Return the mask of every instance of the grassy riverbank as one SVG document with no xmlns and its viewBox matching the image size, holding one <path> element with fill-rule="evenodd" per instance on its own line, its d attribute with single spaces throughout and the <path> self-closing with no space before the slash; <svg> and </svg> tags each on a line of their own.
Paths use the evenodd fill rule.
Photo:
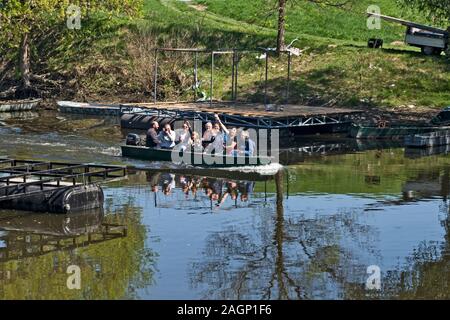
<svg viewBox="0 0 450 320">
<path fill-rule="evenodd" d="M 234 0 L 223 1 L 201 0 L 194 2 L 183 2 L 172 0 L 146 0 L 142 19 L 131 20 L 106 19 L 86 22 L 85 28 L 76 33 L 63 31 L 57 36 L 43 37 L 34 52 L 34 72 L 46 78 L 35 78 L 46 98 L 94 101 L 147 101 L 152 99 L 153 56 L 152 47 L 157 46 L 221 48 L 240 48 L 273 47 L 276 39 L 275 16 L 267 17 L 267 10 L 263 10 L 261 5 L 265 0 L 244 1 Z M 313 4 L 302 4 L 289 9 L 287 40 L 300 39 L 295 45 L 305 50 L 302 56 L 293 59 L 291 92 L 290 101 L 294 103 L 351 107 L 412 112 L 428 112 L 430 108 L 441 108 L 450 104 L 450 63 L 446 57 L 424 57 L 416 49 L 400 45 L 395 41 L 402 40 L 403 28 L 393 25 L 383 24 L 383 28 L 375 33 L 367 30 L 364 13 L 369 2 L 364 0 L 347 11 L 334 8 L 320 8 Z M 184 99 L 192 97 L 192 55 L 168 54 L 160 58 L 159 99 Z M 240 65 L 239 98 L 251 101 L 260 101 L 263 93 L 264 61 L 256 58 L 256 53 L 244 57 Z M 286 58 L 272 58 L 269 77 L 269 93 L 271 102 L 285 101 Z M 230 97 L 231 79 L 230 57 L 221 57 L 216 60 L 214 98 L 225 99 Z M 384 13 L 427 22 L 421 18 L 398 8 L 393 0 L 377 0 Z M 200 57 L 200 78 L 204 92 L 209 95 L 209 57 Z M 384 50 L 373 50 L 366 48 L 366 39 L 373 36 L 382 37 L 388 43 Z"/>
</svg>

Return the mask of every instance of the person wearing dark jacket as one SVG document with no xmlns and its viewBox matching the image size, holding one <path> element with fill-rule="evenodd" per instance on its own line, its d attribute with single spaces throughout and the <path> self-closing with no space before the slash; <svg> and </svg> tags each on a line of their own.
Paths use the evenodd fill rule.
<svg viewBox="0 0 450 320">
<path fill-rule="evenodd" d="M 151 128 L 147 131 L 146 138 L 147 136 L 146 142 L 146 146 L 151 148 L 155 148 L 159 146 L 161 143 L 158 136 L 159 132 L 158 133 L 159 127 L 159 123 L 156 121 L 152 121 L 151 126 Z"/>
</svg>

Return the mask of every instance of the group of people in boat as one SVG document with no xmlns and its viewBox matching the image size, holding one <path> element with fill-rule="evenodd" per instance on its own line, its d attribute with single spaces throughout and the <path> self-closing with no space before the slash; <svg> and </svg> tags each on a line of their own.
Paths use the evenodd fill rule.
<svg viewBox="0 0 450 320">
<path fill-rule="evenodd" d="M 152 121 L 150 129 L 147 131 L 146 146 L 151 148 L 170 149 L 177 147 L 183 150 L 193 150 L 196 152 L 201 152 L 219 154 L 224 154 L 228 156 L 254 156 L 256 152 L 256 145 L 247 130 L 235 128 L 227 128 L 222 122 L 216 113 L 214 122 L 207 122 L 204 126 L 204 131 L 202 137 L 198 132 L 193 131 L 189 121 L 184 121 L 181 129 L 174 130 L 171 125 L 167 123 L 161 129 L 158 121 Z"/>
</svg>

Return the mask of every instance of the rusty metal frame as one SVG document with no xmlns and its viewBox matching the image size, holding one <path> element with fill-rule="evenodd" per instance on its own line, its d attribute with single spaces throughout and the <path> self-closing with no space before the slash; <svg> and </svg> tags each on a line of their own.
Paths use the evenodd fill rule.
<svg viewBox="0 0 450 320">
<path fill-rule="evenodd" d="M 153 84 L 154 104 L 158 104 L 158 79 L 159 61 L 158 57 L 160 52 L 181 52 L 194 54 L 194 84 L 196 87 L 198 80 L 198 54 L 206 54 L 210 55 L 211 62 L 210 77 L 210 96 L 209 101 L 211 106 L 213 102 L 214 90 L 214 77 L 215 55 L 232 55 L 232 83 L 231 102 L 237 102 L 238 98 L 237 92 L 238 88 L 239 72 L 238 74 L 239 59 L 239 55 L 245 53 L 258 53 L 263 52 L 266 54 L 265 61 L 264 97 L 264 104 L 268 104 L 268 88 L 269 62 L 269 54 L 275 51 L 265 48 L 258 48 L 253 50 L 241 49 L 236 49 L 212 50 L 196 48 L 164 48 L 160 47 L 154 49 L 154 73 Z M 287 72 L 285 95 L 285 103 L 287 104 L 289 100 L 290 92 L 292 53 L 288 50 L 283 50 L 279 52 L 288 55 Z M 194 101 L 196 103 L 197 92 L 195 88 Z"/>
<path fill-rule="evenodd" d="M 44 190 L 54 190 L 66 188 L 72 186 L 88 185 L 88 184 L 111 181 L 123 178 L 127 176 L 127 171 L 126 167 L 120 166 L 112 166 L 92 164 L 74 164 L 59 162 L 47 162 L 28 160 L 4 159 L 0 160 L 0 201 L 9 200 L 41 192 Z M 33 186 L 39 189 L 29 190 Z M 44 166 L 44 169 L 38 169 L 39 166 Z M 83 172 L 75 172 L 75 170 L 80 170 Z M 7 164 L 6 168 L 1 166 Z"/>
</svg>

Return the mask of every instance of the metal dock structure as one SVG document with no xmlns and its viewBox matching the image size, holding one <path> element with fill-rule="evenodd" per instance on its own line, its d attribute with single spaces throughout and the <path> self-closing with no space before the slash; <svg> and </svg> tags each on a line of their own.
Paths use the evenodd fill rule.
<svg viewBox="0 0 450 320">
<path fill-rule="evenodd" d="M 227 125 L 241 127 L 263 129 L 291 129 L 297 127 L 302 127 L 322 125 L 337 125 L 351 122 L 352 117 L 361 113 L 361 111 L 349 109 L 290 105 L 274 106 L 272 110 L 268 108 L 263 104 L 253 103 L 215 102 L 189 102 L 181 103 L 165 102 L 155 103 L 123 104 L 123 108 L 138 108 L 143 110 L 134 114 L 140 116 L 144 115 L 156 118 L 168 118 L 176 120 L 189 119 L 199 120 L 203 122 L 214 121 L 214 114 L 219 114 L 223 123 Z"/>
<path fill-rule="evenodd" d="M 339 125 L 350 122 L 350 117 L 361 112 L 349 109 L 338 109 L 323 107 L 302 106 L 289 104 L 292 76 L 292 58 L 296 55 L 291 49 L 283 50 L 279 54 L 287 56 L 285 85 L 279 94 L 282 99 L 282 103 L 278 105 L 271 104 L 268 93 L 270 66 L 270 61 L 276 52 L 269 48 L 258 48 L 254 50 L 237 49 L 210 50 L 195 48 L 154 48 L 155 60 L 153 73 L 154 77 L 153 82 L 153 103 L 135 104 L 122 104 L 121 107 L 131 109 L 144 109 L 139 114 L 155 116 L 162 118 L 170 118 L 178 120 L 185 119 L 200 120 L 204 122 L 214 120 L 214 113 L 219 114 L 223 123 L 227 125 L 247 128 L 264 129 L 290 129 L 298 127 L 333 125 Z M 209 98 L 201 103 L 196 99 L 198 91 L 195 91 L 193 101 L 185 103 L 159 102 L 158 98 L 159 56 L 164 53 L 181 53 L 194 55 L 193 77 L 194 89 L 198 84 L 198 65 L 199 55 L 206 55 L 210 60 Z M 263 86 L 264 97 L 262 103 L 252 103 L 242 102 L 238 100 L 239 67 L 242 57 L 247 54 L 254 54 L 261 53 L 264 60 L 264 75 Z M 218 101 L 214 99 L 214 82 L 216 56 L 232 56 L 231 71 L 232 82 L 231 87 L 231 101 Z"/>
<path fill-rule="evenodd" d="M 103 205 L 103 192 L 99 184 L 127 177 L 127 168 L 120 166 L 108 166 L 104 165 L 38 161 L 10 159 L 0 159 L 0 208 L 23 210 L 65 213 L 87 209 L 93 209 Z"/>
<path fill-rule="evenodd" d="M 293 50 L 284 50 L 279 54 L 288 56 L 284 84 L 277 94 L 280 98 L 277 105 L 270 101 L 269 92 L 269 75 L 272 66 L 270 62 L 276 52 L 269 48 L 258 48 L 254 50 L 229 49 L 213 50 L 194 48 L 154 48 L 153 80 L 153 101 L 146 103 L 128 103 L 113 105 L 94 103 L 90 104 L 62 101 L 58 102 L 61 112 L 84 114 L 109 115 L 121 115 L 126 121 L 121 121 L 123 129 L 148 129 L 151 121 L 167 121 L 185 120 L 214 121 L 214 114 L 219 114 L 223 123 L 229 126 L 260 129 L 282 129 L 299 130 L 307 128 L 320 131 L 319 127 L 337 130 L 327 130 L 335 132 L 348 131 L 353 116 L 363 113 L 359 110 L 351 109 L 335 108 L 327 106 L 317 107 L 290 104 L 292 73 L 292 61 L 294 56 L 299 55 Z M 159 56 L 172 53 L 184 53 L 193 56 L 192 77 L 193 96 L 191 101 L 175 102 L 159 101 L 160 66 L 165 60 Z M 264 77 L 260 80 L 264 96 L 261 102 L 255 103 L 240 101 L 238 96 L 239 80 L 239 66 L 245 55 L 260 54 L 263 60 L 264 68 Z M 214 98 L 215 68 L 218 56 L 231 56 L 231 100 L 224 101 Z M 210 71 L 207 98 L 198 99 L 199 75 L 199 60 L 201 56 L 205 57 Z"/>
</svg>

